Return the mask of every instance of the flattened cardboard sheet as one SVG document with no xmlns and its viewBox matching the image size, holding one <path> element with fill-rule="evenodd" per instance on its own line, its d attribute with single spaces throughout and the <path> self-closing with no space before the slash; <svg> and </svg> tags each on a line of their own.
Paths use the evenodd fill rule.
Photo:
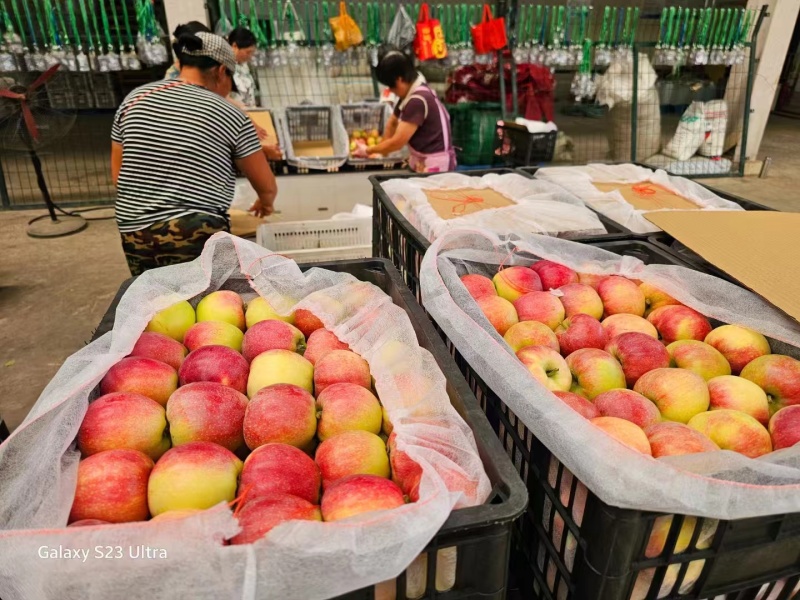
<svg viewBox="0 0 800 600">
<path fill-rule="evenodd" d="M 618 190 L 625 200 L 638 210 L 646 210 L 644 211 L 667 209 L 690 210 L 700 210 L 699 206 L 693 202 L 668 190 L 662 186 L 648 181 L 637 183 L 592 183 L 596 188 L 602 192 L 606 193 Z"/>
<path fill-rule="evenodd" d="M 262 141 L 262 145 L 278 145 L 278 139 L 277 135 L 271 114 L 267 111 L 249 111 L 247 114 L 256 124 L 264 129 L 267 133 L 267 137 Z"/>
<path fill-rule="evenodd" d="M 669 211 L 645 214 L 646 218 L 692 250 L 795 319 L 800 321 L 800 213 L 790 213 L 773 211 Z"/>
<path fill-rule="evenodd" d="M 457 189 L 436 189 L 424 190 L 427 199 L 439 217 L 446 220 L 464 216 L 488 209 L 509 207 L 515 204 L 511 199 L 490 188 L 481 189 L 467 188 Z"/>
<path fill-rule="evenodd" d="M 299 157 L 317 158 L 318 157 L 330 157 L 334 156 L 334 149 L 331 140 L 325 140 L 323 141 L 312 141 L 294 142 L 293 144 L 294 154 Z"/>
</svg>

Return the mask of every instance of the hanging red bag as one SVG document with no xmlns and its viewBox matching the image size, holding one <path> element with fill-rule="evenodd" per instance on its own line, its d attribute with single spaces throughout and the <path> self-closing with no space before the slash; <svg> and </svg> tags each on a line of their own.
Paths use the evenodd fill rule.
<svg viewBox="0 0 800 600">
<path fill-rule="evenodd" d="M 447 57 L 447 49 L 443 32 L 439 19 L 431 19 L 428 3 L 422 3 L 420 9 L 416 26 L 416 34 L 413 45 L 415 54 L 420 61 L 435 59 L 441 59 Z"/>
<path fill-rule="evenodd" d="M 505 21 L 504 17 L 494 19 L 489 4 L 484 4 L 482 17 L 482 21 L 471 28 L 474 49 L 477 54 L 484 54 L 504 48 L 507 44 Z"/>
</svg>

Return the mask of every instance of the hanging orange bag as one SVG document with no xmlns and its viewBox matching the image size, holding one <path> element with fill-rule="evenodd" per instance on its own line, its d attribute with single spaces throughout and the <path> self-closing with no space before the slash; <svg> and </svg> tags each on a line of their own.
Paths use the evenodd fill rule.
<svg viewBox="0 0 800 600">
<path fill-rule="evenodd" d="M 420 61 L 435 59 L 441 59 L 447 57 L 447 49 L 443 31 L 439 20 L 430 17 L 429 5 L 423 2 L 420 9 L 416 26 L 416 34 L 413 45 L 415 54 Z"/>
<path fill-rule="evenodd" d="M 485 54 L 497 50 L 503 49 L 507 44 L 505 21 L 504 17 L 494 19 L 489 4 L 484 4 L 482 17 L 482 21 L 471 28 L 474 49 L 477 54 Z"/>
<path fill-rule="evenodd" d="M 329 20 L 335 39 L 335 48 L 339 51 L 344 51 L 353 46 L 356 46 L 363 42 L 363 36 L 361 31 L 354 19 L 347 13 L 346 3 L 343 1 L 339 3 L 339 16 L 330 18 Z"/>
</svg>

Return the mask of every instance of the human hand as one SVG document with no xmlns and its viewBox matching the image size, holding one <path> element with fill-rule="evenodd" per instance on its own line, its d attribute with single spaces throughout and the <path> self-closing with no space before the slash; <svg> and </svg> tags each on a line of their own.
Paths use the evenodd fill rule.
<svg viewBox="0 0 800 600">
<path fill-rule="evenodd" d="M 258 138 L 262 141 L 266 139 L 268 136 L 266 129 L 254 123 L 254 124 Z"/>
<path fill-rule="evenodd" d="M 278 161 L 283 158 L 283 154 L 281 148 L 276 144 L 264 144 L 263 148 L 266 155 L 269 160 Z"/>
<path fill-rule="evenodd" d="M 271 215 L 274 211 L 274 206 L 272 203 L 268 203 L 259 199 L 251 206 L 248 212 L 252 213 L 255 217 L 262 218 Z"/>
</svg>

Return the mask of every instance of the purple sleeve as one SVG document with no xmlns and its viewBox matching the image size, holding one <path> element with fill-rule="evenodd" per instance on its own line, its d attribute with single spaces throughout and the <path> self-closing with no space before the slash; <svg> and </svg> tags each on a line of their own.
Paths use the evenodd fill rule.
<svg viewBox="0 0 800 600">
<path fill-rule="evenodd" d="M 409 100 L 409 101 L 401 112 L 399 119 L 402 121 L 410 123 L 418 127 L 422 125 L 425 119 L 426 105 L 423 99 L 416 97 Z"/>
</svg>

